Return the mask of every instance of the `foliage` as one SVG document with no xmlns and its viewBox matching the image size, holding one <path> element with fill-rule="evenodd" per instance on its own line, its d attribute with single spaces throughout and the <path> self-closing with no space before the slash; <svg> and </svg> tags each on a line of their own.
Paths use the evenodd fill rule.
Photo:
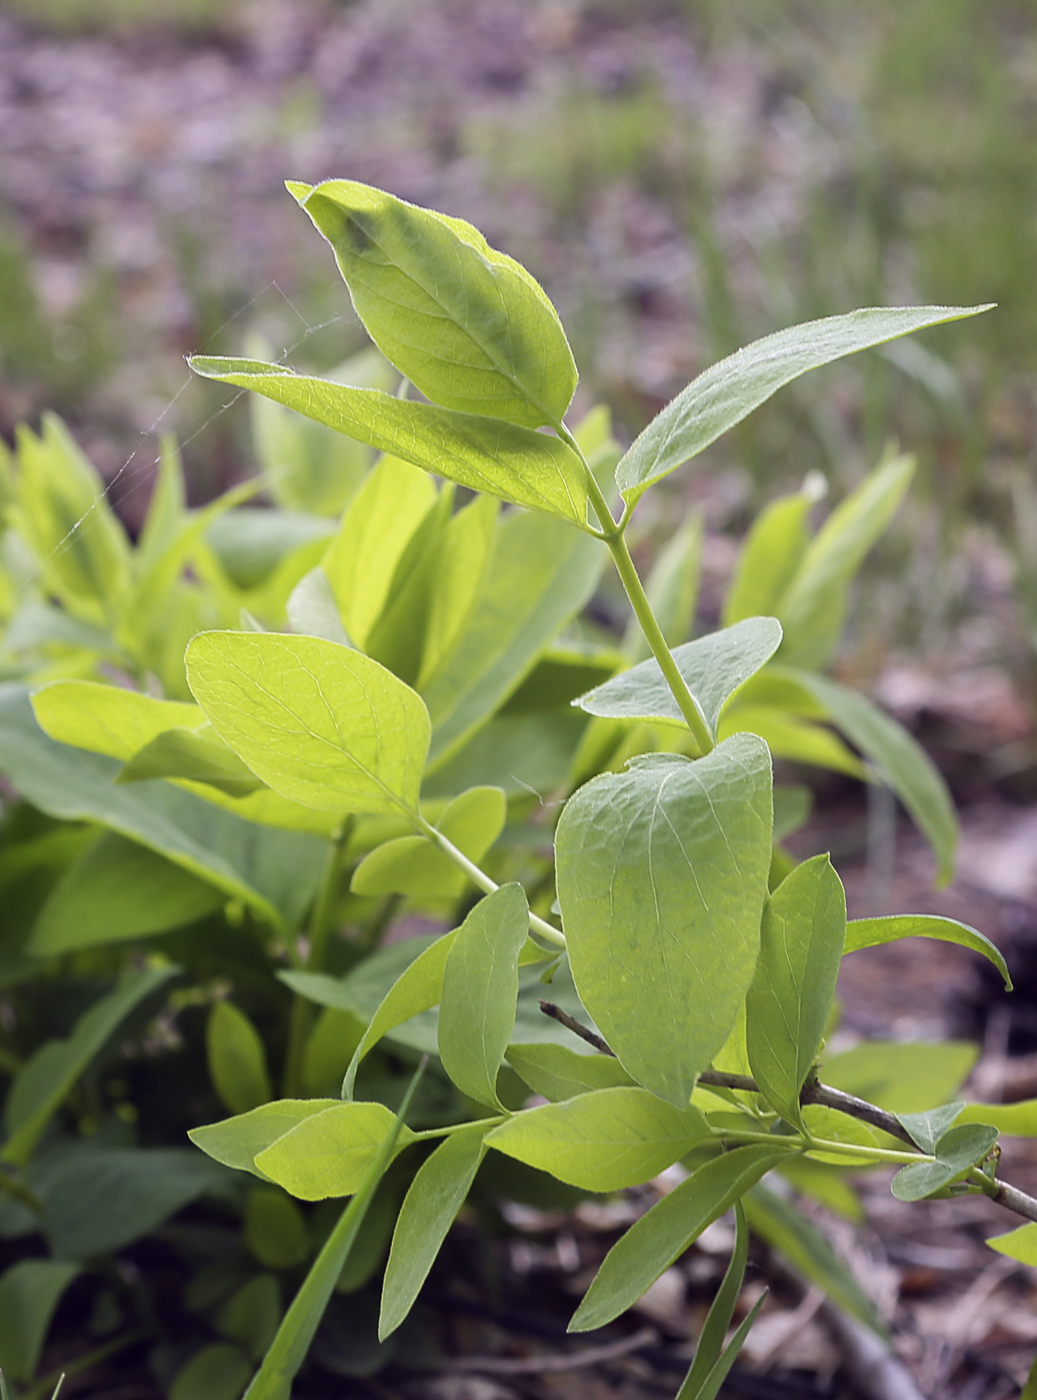
<svg viewBox="0 0 1037 1400">
<path fill-rule="evenodd" d="M 948 938 L 1005 965 L 985 937 L 952 921 L 909 915 L 847 924 L 841 882 L 826 856 L 798 865 L 779 843 L 809 809 L 802 787 L 772 780 L 809 763 L 892 786 L 930 841 L 942 879 L 952 870 L 957 826 L 944 784 L 917 743 L 870 702 L 821 673 L 837 647 L 851 578 L 907 490 L 911 460 L 887 459 L 812 533 L 813 486 L 771 505 L 749 533 L 719 631 L 688 641 L 697 534 L 687 528 L 644 588 L 626 543 L 639 496 L 800 372 L 916 329 L 973 314 L 964 308 L 873 309 L 785 330 L 736 354 L 693 382 L 621 457 L 602 409 L 566 425 L 576 372 L 559 319 L 536 282 L 468 225 L 349 181 L 290 188 L 332 247 L 374 344 L 430 401 L 397 392 L 382 360 L 319 381 L 255 359 L 194 359 L 196 372 L 259 391 L 281 409 L 254 417 L 274 510 L 243 506 L 257 482 L 189 512 L 171 442 L 140 539 L 131 543 L 67 431 L 55 419 L 22 436 L 4 477 L 7 511 L 0 764 L 12 788 L 0 877 L 10 913 L 0 944 L 0 1068 L 7 1077 L 0 1232 L 26 1249 L 0 1279 L 0 1294 L 34 1321 L 5 1364 L 26 1382 L 64 1288 L 104 1288 L 126 1337 L 154 1325 L 135 1296 L 112 1294 L 105 1262 L 158 1229 L 184 1268 L 193 1349 L 155 1355 L 171 1396 L 236 1396 L 287 1397 L 332 1295 L 372 1287 L 387 1253 L 375 1364 L 391 1355 L 440 1247 L 470 1191 L 490 1210 L 508 1178 L 560 1200 L 640 1184 L 680 1161 L 686 1177 L 615 1244 L 572 1322 L 580 1331 L 617 1317 L 717 1217 L 738 1203 L 737 1246 L 680 1397 L 715 1396 L 756 1312 L 724 1349 L 752 1228 L 850 1310 L 878 1326 L 857 1283 L 805 1218 L 761 1181 L 773 1170 L 822 1197 L 836 1171 L 896 1162 L 900 1197 L 1005 1191 L 994 1175 L 998 1112 L 959 1121 L 942 1109 L 972 1065 L 970 1047 L 869 1047 L 832 1057 L 823 1046 L 841 956 L 900 937 Z M 632 605 L 632 628 L 622 644 L 579 617 L 611 555 Z M 440 931 L 409 936 L 396 922 L 417 913 Z M 326 1203 L 353 1197 L 336 1224 Z"/>
</svg>

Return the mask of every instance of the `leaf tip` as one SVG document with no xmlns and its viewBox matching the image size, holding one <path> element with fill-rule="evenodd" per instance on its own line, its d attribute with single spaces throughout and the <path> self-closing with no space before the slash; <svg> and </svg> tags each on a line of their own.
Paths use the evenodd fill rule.
<svg viewBox="0 0 1037 1400">
<path fill-rule="evenodd" d="M 304 182 L 292 180 L 286 180 L 284 183 L 286 189 L 301 207 L 303 207 L 307 198 L 312 191 L 314 187 Z"/>
</svg>

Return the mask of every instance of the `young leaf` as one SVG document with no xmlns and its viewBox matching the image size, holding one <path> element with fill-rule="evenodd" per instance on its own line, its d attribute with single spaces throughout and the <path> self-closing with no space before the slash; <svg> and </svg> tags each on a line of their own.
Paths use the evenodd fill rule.
<svg viewBox="0 0 1037 1400">
<path fill-rule="evenodd" d="M 836 1253 L 826 1236 L 792 1203 L 760 1183 L 751 1187 L 742 1199 L 749 1227 L 812 1283 L 821 1287 L 837 1306 L 884 1338 L 885 1332 L 872 1302 L 861 1288 L 849 1267 Z"/>
<path fill-rule="evenodd" d="M 986 1239 L 986 1244 L 994 1250 L 1029 1266 L 1037 1266 L 1037 1223 L 1028 1223 L 1002 1235 Z M 1025 1388 L 1021 1400 L 1028 1400 L 1029 1391 Z"/>
<path fill-rule="evenodd" d="M 399 1111 L 348 1205 L 324 1245 L 288 1310 L 259 1370 L 251 1382 L 244 1400 L 290 1400 L 293 1379 L 306 1357 L 331 1295 L 341 1275 L 379 1184 L 397 1148 L 407 1112 L 424 1067 L 419 1067 L 405 1095 Z"/>
<path fill-rule="evenodd" d="M 736 1202 L 735 1209 L 736 1235 L 731 1258 L 723 1280 L 714 1298 L 699 1336 L 691 1366 L 675 1400 L 702 1400 L 711 1374 L 723 1355 L 723 1345 L 743 1283 L 748 1254 L 749 1234 L 742 1206 Z"/>
<path fill-rule="evenodd" d="M 477 1123 L 452 1132 L 422 1165 L 412 1181 L 397 1220 L 383 1282 L 378 1330 L 379 1339 L 383 1340 L 399 1327 L 410 1311 L 458 1212 L 464 1202 L 485 1152 L 485 1126 Z"/>
<path fill-rule="evenodd" d="M 820 855 L 796 867 L 769 898 L 762 914 L 759 960 L 747 996 L 747 1049 L 752 1072 L 765 1098 L 790 1124 L 800 1125 L 799 1095 L 821 1045 L 835 990 L 846 928 L 845 893 L 828 855 Z"/>
<path fill-rule="evenodd" d="M 536 426 L 561 422 L 578 382 L 576 368 L 558 316 L 542 289 L 519 263 L 491 248 L 479 231 L 466 222 L 411 205 L 380 190 L 353 181 L 329 180 L 313 188 L 292 182 L 287 186 L 331 245 L 360 319 L 386 357 L 430 399 L 451 408 Z"/>
<path fill-rule="evenodd" d="M 703 1164 L 631 1226 L 609 1252 L 569 1325 L 569 1331 L 589 1331 L 607 1324 L 633 1305 L 662 1273 L 694 1242 L 707 1226 L 726 1212 L 748 1189 L 792 1151 L 776 1140 L 775 1145 L 750 1145 L 735 1148 Z"/>
<path fill-rule="evenodd" d="M 847 923 L 844 954 L 910 937 L 932 938 L 966 947 L 983 955 L 995 966 L 1003 978 L 1006 990 L 1012 990 L 1012 984 L 1004 958 L 995 945 L 980 932 L 955 920 L 934 915 L 908 914 L 859 919 Z"/>
<path fill-rule="evenodd" d="M 986 1156 L 997 1140 L 998 1132 L 994 1127 L 979 1123 L 963 1123 L 946 1131 L 935 1145 L 935 1161 L 923 1161 L 902 1167 L 894 1177 L 891 1188 L 894 1196 L 899 1200 L 907 1202 L 921 1200 L 937 1191 Z"/>
<path fill-rule="evenodd" d="M 154 993 L 180 971 L 174 965 L 125 973 L 112 992 L 92 1005 L 77 1021 L 68 1039 L 48 1041 L 18 1070 L 9 1091 L 5 1108 L 6 1141 L 0 1151 L 0 1161 L 21 1166 L 29 1160 L 46 1126 L 80 1076 L 125 1018 L 143 1001 Z"/>
<path fill-rule="evenodd" d="M 217 732 L 271 788 L 294 801 L 341 814 L 355 811 L 394 814 L 415 810 L 429 739 L 429 719 L 421 698 L 389 672 L 362 654 L 317 638 L 212 631 L 198 635 L 187 650 L 187 667 L 192 690 Z"/>
<path fill-rule="evenodd" d="M 326 380 L 296 374 L 282 366 L 237 358 L 192 357 L 188 363 L 200 376 L 255 390 L 336 430 L 457 484 L 561 518 L 581 529 L 588 529 L 586 470 L 578 456 L 559 439 L 513 423 L 397 398 L 377 391 L 346 388 Z"/>
<path fill-rule="evenodd" d="M 26 1259 L 12 1265 L 0 1278 L 0 1368 L 15 1379 L 28 1382 L 34 1376 L 50 1322 L 64 1292 L 80 1272 L 79 1265 L 46 1259 Z"/>
<path fill-rule="evenodd" d="M 410 540 L 436 501 L 436 487 L 426 472 L 397 457 L 385 455 L 371 471 L 344 516 L 322 562 L 349 640 L 362 649 L 386 602 L 396 568 Z"/>
<path fill-rule="evenodd" d="M 447 1074 L 464 1094 L 501 1111 L 496 1091 L 496 1078 L 513 1030 L 518 989 L 518 958 L 527 938 L 529 910 L 522 886 L 511 882 L 480 900 L 458 929 L 445 962 L 441 991 L 438 1039 L 440 1056 Z"/>
<path fill-rule="evenodd" d="M 595 1090 L 618 1087 L 633 1087 L 633 1082 L 614 1057 L 595 1053 L 583 1054 L 559 1044 L 513 1044 L 507 1049 L 506 1060 L 533 1092 L 552 1102 L 559 1102 Z"/>
<path fill-rule="evenodd" d="M 847 601 L 847 589 L 869 550 L 891 521 L 913 477 L 915 458 L 902 456 L 887 462 L 869 474 L 861 485 L 835 509 L 810 543 L 776 610 L 784 630 L 782 657 L 787 663 L 817 670 L 827 665 L 841 632 Z"/>
<path fill-rule="evenodd" d="M 698 454 L 785 385 L 808 371 L 920 329 L 977 314 L 989 306 L 968 308 L 938 307 L 868 308 L 790 327 L 750 344 L 706 370 L 664 408 L 640 434 L 617 468 L 616 479 L 625 500 L 635 502 L 650 485 Z"/>
<path fill-rule="evenodd" d="M 549 1104 L 517 1113 L 487 1135 L 487 1145 L 571 1184 L 593 1192 L 609 1192 L 649 1180 L 688 1152 L 694 1144 L 710 1134 L 703 1114 L 689 1106 L 681 1110 L 643 1089 L 622 1087 L 595 1091 L 555 1104 Z"/>
<path fill-rule="evenodd" d="M 896 1114 L 897 1118 L 919 1148 L 928 1155 L 935 1155 L 939 1141 L 960 1115 L 966 1103 L 960 1100 L 920 1114 Z"/>
<path fill-rule="evenodd" d="M 258 1171 L 296 1197 L 311 1201 L 350 1195 L 358 1190 L 384 1142 L 394 1133 L 393 1115 L 380 1103 L 340 1103 L 308 1116 L 256 1155 L 255 1166 Z M 400 1127 L 397 1137 L 398 1147 L 406 1146 L 414 1137 L 408 1128 Z"/>
<path fill-rule="evenodd" d="M 219 1097 L 228 1111 L 236 1115 L 244 1114 L 270 1101 L 273 1097 L 262 1039 L 250 1019 L 237 1007 L 227 1001 L 218 1001 L 212 1006 L 207 1025 L 206 1047 L 210 1077 Z"/>
<path fill-rule="evenodd" d="M 395 893 L 421 898 L 455 898 L 463 892 L 468 882 L 464 872 L 428 838 L 423 836 L 397 837 L 377 847 L 360 862 L 351 880 L 351 891 L 366 896 L 378 896 Z M 470 789 L 453 800 L 442 813 L 435 826 L 470 859 L 478 864 L 503 829 L 507 812 L 505 795 L 500 788 L 484 786 Z"/>
<path fill-rule="evenodd" d="M 190 1130 L 187 1135 L 195 1145 L 216 1161 L 226 1166 L 247 1171 L 266 1180 L 265 1174 L 256 1167 L 254 1158 L 303 1121 L 339 1104 L 336 1099 L 286 1099 L 271 1102 L 230 1119 Z"/>
<path fill-rule="evenodd" d="M 781 627 L 774 618 L 755 617 L 673 649 L 672 655 L 710 732 L 715 736 L 718 718 L 726 702 L 742 683 L 762 667 L 778 648 L 781 641 Z M 581 696 L 575 703 L 586 712 L 603 718 L 682 720 L 681 713 L 655 658 L 643 662 Z"/>
<path fill-rule="evenodd" d="M 633 760 L 626 773 L 601 775 L 578 791 L 564 809 L 556 834 L 558 891 L 573 973 L 579 996 L 625 1069 L 641 1084 L 681 1107 L 689 1101 L 697 1077 L 724 1043 L 751 982 L 759 945 L 759 924 L 771 855 L 771 782 L 769 753 L 755 735 L 730 738 L 696 763 L 673 754 L 646 755 Z"/>
<path fill-rule="evenodd" d="M 820 675 L 782 667 L 781 673 L 798 682 L 827 709 L 833 721 L 880 771 L 883 779 L 897 794 L 930 843 L 937 858 L 939 884 L 951 879 L 958 836 L 958 825 L 946 784 L 921 747 L 905 730 L 864 696 Z"/>
<path fill-rule="evenodd" d="M 753 523 L 740 552 L 731 583 L 724 601 L 722 623 L 728 627 L 748 617 L 760 615 L 776 615 L 782 599 L 797 570 L 809 543 L 807 524 L 808 514 L 818 498 L 809 479 L 803 490 L 780 498 L 765 508 Z"/>
<path fill-rule="evenodd" d="M 95 838 L 60 875 L 36 919 L 27 948 L 36 958 L 150 936 L 194 922 L 226 904 L 227 893 L 144 846 L 108 830 Z"/>
</svg>

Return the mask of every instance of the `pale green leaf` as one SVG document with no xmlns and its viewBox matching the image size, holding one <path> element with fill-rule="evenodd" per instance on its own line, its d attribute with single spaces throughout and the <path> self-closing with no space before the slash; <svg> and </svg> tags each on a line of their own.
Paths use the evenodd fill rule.
<svg viewBox="0 0 1037 1400">
<path fill-rule="evenodd" d="M 681 1109 L 641 1088 L 618 1087 L 594 1091 L 559 1103 L 544 1105 L 515 1114 L 487 1135 L 487 1145 L 576 1187 L 595 1192 L 610 1192 L 651 1179 L 688 1152 L 698 1142 L 710 1135 L 706 1120 L 696 1108 Z"/>
<path fill-rule="evenodd" d="M 151 936 L 190 923 L 220 908 L 227 900 L 226 892 L 142 845 L 113 832 L 101 832 L 61 875 L 36 918 L 27 951 L 40 958 L 87 948 Z"/>
<path fill-rule="evenodd" d="M 81 1271 L 77 1265 L 46 1259 L 25 1259 L 11 1266 L 0 1278 L 0 1366 L 6 1375 L 21 1381 L 29 1381 L 34 1376 L 50 1323 L 64 1292 Z"/>
<path fill-rule="evenodd" d="M 187 495 L 179 449 L 174 435 L 166 433 L 160 439 L 158 469 L 152 489 L 144 522 L 137 540 L 134 562 L 134 571 L 137 575 L 153 566 L 164 554 L 179 534 L 187 514 Z"/>
<path fill-rule="evenodd" d="M 350 644 L 328 576 L 323 567 L 317 566 L 304 576 L 291 592 L 286 605 L 286 615 L 291 630 L 297 634 L 316 636 L 343 645 Z"/>
<path fill-rule="evenodd" d="M 874 1148 L 880 1144 L 876 1134 L 868 1125 L 853 1117 L 836 1109 L 818 1105 L 806 1105 L 802 1110 L 802 1124 L 808 1135 L 817 1140 L 839 1144 L 838 1148 L 816 1148 L 809 1153 L 810 1159 L 822 1164 L 846 1166 L 874 1165 L 874 1159 L 853 1149 L 861 1147 Z"/>
<path fill-rule="evenodd" d="M 632 1086 L 633 1082 L 614 1057 L 596 1053 L 584 1054 L 563 1045 L 545 1044 L 513 1044 L 507 1049 L 506 1060 L 533 1092 L 552 1102 L 559 1102 L 594 1090 L 617 1087 Z"/>
<path fill-rule="evenodd" d="M 440 1000 L 438 1046 L 444 1068 L 457 1087 L 469 1097 L 501 1110 L 496 1091 L 497 1074 L 513 1031 L 518 990 L 518 959 L 527 937 L 529 910 L 522 886 L 512 882 L 481 899 L 457 930 L 445 962 Z"/>
<path fill-rule="evenodd" d="M 558 316 L 542 289 L 519 263 L 490 247 L 481 233 L 470 224 L 402 201 L 383 191 L 353 181 L 329 180 L 315 187 L 291 183 L 288 187 L 331 245 L 360 319 L 385 356 L 431 400 L 453 408 L 536 426 L 561 423 L 577 383 L 576 368 Z"/>
<path fill-rule="evenodd" d="M 800 1123 L 799 1095 L 821 1045 L 834 995 L 845 935 L 846 909 L 843 886 L 827 855 L 819 855 L 795 868 L 765 903 L 761 926 L 759 959 L 747 997 L 747 1048 L 752 1073 L 766 1101 L 794 1126 Z"/>
<path fill-rule="evenodd" d="M 414 897 L 449 898 L 460 895 L 468 882 L 464 872 L 428 838 L 421 836 L 405 836 L 383 843 L 362 860 L 352 877 L 351 888 L 354 893 L 370 896 L 398 893 Z M 470 789 L 449 802 L 436 823 L 437 829 L 477 865 L 500 834 L 506 820 L 507 810 L 505 795 L 500 788 L 483 786 Z"/>
<path fill-rule="evenodd" d="M 633 760 L 626 773 L 602 775 L 578 791 L 564 809 L 556 834 L 558 890 L 574 979 L 581 999 L 626 1070 L 641 1084 L 680 1106 L 688 1102 L 697 1077 L 724 1044 L 753 977 L 771 850 L 771 773 L 767 747 L 753 736 L 735 736 L 696 762 L 674 755 L 646 755 Z"/>
<path fill-rule="evenodd" d="M 417 688 L 423 693 L 452 653 L 477 605 L 480 591 L 489 569 L 496 537 L 499 504 L 493 497 L 479 496 L 450 518 L 445 530 L 434 587 L 431 595 Z"/>
<path fill-rule="evenodd" d="M 253 1023 L 241 1009 L 226 1001 L 219 1001 L 213 1004 L 207 1023 L 206 1046 L 210 1079 L 220 1099 L 229 1112 L 239 1116 L 270 1101 L 273 1096 L 263 1042 Z"/>
<path fill-rule="evenodd" d="M 823 767 L 861 779 L 865 778 L 865 769 L 860 760 L 835 733 L 828 728 L 773 706 L 737 701 L 720 717 L 717 733 L 723 740 L 738 732 L 758 734 L 768 745 L 774 757 Z"/>
<path fill-rule="evenodd" d="M 945 884 L 952 876 L 959 831 L 951 799 L 944 780 L 922 748 L 904 728 L 862 695 L 826 677 L 782 667 L 782 672 L 798 682 L 825 706 L 835 724 L 878 769 L 884 781 L 893 789 L 928 840 L 937 858 L 939 883 Z"/>
<path fill-rule="evenodd" d="M 394 1127 L 394 1115 L 380 1103 L 340 1103 L 307 1117 L 255 1156 L 255 1168 L 295 1197 L 311 1201 L 350 1195 L 357 1191 Z M 397 1147 L 406 1146 L 414 1137 L 408 1128 L 401 1127 Z"/>
<path fill-rule="evenodd" d="M 464 1202 L 485 1152 L 484 1125 L 474 1124 L 451 1133 L 421 1166 L 410 1185 L 397 1220 L 383 1282 L 378 1334 L 381 1341 L 397 1329 L 409 1313 L 457 1214 Z"/>
<path fill-rule="evenodd" d="M 675 1400 L 702 1400 L 710 1382 L 712 1373 L 723 1354 L 723 1346 L 743 1283 L 748 1254 L 749 1234 L 743 1210 L 735 1204 L 736 1236 L 731 1258 L 723 1280 L 713 1300 L 698 1339 L 692 1364 Z"/>
<path fill-rule="evenodd" d="M 638 437 L 617 468 L 616 479 L 626 501 L 636 501 L 651 484 L 694 457 L 788 383 L 808 371 L 920 329 L 973 315 L 990 308 L 980 306 L 971 308 L 937 307 L 869 308 L 789 327 L 748 345 L 706 370 L 663 409 Z"/>
<path fill-rule="evenodd" d="M 229 512 L 224 510 L 211 520 L 205 531 L 205 540 L 215 555 L 226 578 L 239 590 L 246 592 L 257 589 L 271 581 L 281 567 L 301 550 L 311 545 L 319 558 L 323 551 L 322 545 L 333 536 L 333 524 L 324 518 L 303 513 L 246 506 Z"/>
<path fill-rule="evenodd" d="M 766 1145 L 739 1146 L 701 1165 L 632 1225 L 610 1250 L 568 1327 L 570 1331 L 588 1331 L 606 1325 L 632 1306 L 667 1268 L 694 1242 L 707 1226 L 724 1214 L 743 1193 L 791 1152 L 776 1142 L 774 1147 Z"/>
<path fill-rule="evenodd" d="M 234 797 L 246 796 L 261 789 L 264 785 L 225 743 L 207 722 L 197 728 L 179 727 L 165 730 L 136 752 L 124 765 L 116 781 L 123 784 L 145 781 L 155 778 L 179 778 L 211 786 Z"/>
<path fill-rule="evenodd" d="M 306 1119 L 337 1105 L 336 1099 L 286 1099 L 272 1102 L 230 1119 L 190 1130 L 188 1136 L 193 1143 L 216 1161 L 226 1166 L 250 1172 L 265 1179 L 264 1173 L 255 1166 L 255 1157 Z"/>
<path fill-rule="evenodd" d="M 355 811 L 394 814 L 415 809 L 429 741 L 429 720 L 423 703 L 412 690 L 375 662 L 357 652 L 317 638 L 226 632 L 201 633 L 189 646 L 187 662 L 191 688 L 216 731 L 264 782 L 290 800 L 341 814 Z"/>
<path fill-rule="evenodd" d="M 844 952 L 848 953 L 909 937 L 931 938 L 963 946 L 983 955 L 995 966 L 1003 978 L 1006 990 L 1012 990 L 1012 984 L 1004 958 L 995 945 L 980 932 L 955 920 L 934 915 L 908 914 L 853 920 L 847 924 Z"/>
<path fill-rule="evenodd" d="M 763 615 L 775 615 L 807 549 L 810 539 L 807 524 L 809 513 L 816 501 L 815 492 L 806 489 L 791 495 L 783 496 L 766 507 L 755 520 L 740 551 L 732 580 L 725 597 L 722 614 L 723 625 L 729 626 L 748 617 Z"/>
<path fill-rule="evenodd" d="M 1005 1234 L 986 1239 L 987 1245 L 1002 1254 L 1032 1267 L 1037 1267 L 1037 1223 L 1028 1223 Z"/>
<path fill-rule="evenodd" d="M 850 1268 L 836 1253 L 826 1236 L 791 1202 L 761 1184 L 756 1184 L 743 1196 L 743 1205 L 751 1229 L 788 1261 L 796 1271 L 821 1288 L 836 1305 L 881 1336 L 885 1336 L 882 1324 L 871 1301 L 861 1288 Z"/>
<path fill-rule="evenodd" d="M 338 431 L 457 484 L 561 518 L 587 530 L 587 471 L 579 457 L 560 439 L 514 423 L 393 397 L 378 391 L 347 388 L 322 379 L 295 374 L 283 366 L 241 359 L 192 357 L 190 367 L 201 376 L 257 391 Z"/>
<path fill-rule="evenodd" d="M 978 1055 L 978 1046 L 962 1041 L 921 1042 L 868 1041 L 842 1053 L 823 1056 L 822 1081 L 896 1113 L 925 1112 L 952 1099 L 973 1068 Z"/>
<path fill-rule="evenodd" d="M 997 1128 L 1000 1134 L 1008 1136 L 1031 1137 L 1037 1136 L 1037 1098 L 1006 1104 L 967 1103 L 959 1115 L 960 1122 L 989 1124 Z"/>
<path fill-rule="evenodd" d="M 386 455 L 372 470 L 349 507 L 322 561 L 348 639 L 361 648 L 385 605 L 397 566 L 411 538 L 436 501 L 436 489 L 428 474 L 408 462 Z"/>
<path fill-rule="evenodd" d="M 715 735 L 720 712 L 735 691 L 768 661 L 781 643 L 781 628 L 774 618 L 756 617 L 672 649 L 672 655 L 710 732 Z M 683 717 L 654 657 L 609 680 L 579 698 L 577 705 L 588 713 L 604 718 L 637 719 L 662 719 L 682 723 Z"/>
<path fill-rule="evenodd" d="M 164 986 L 180 970 L 172 965 L 125 973 L 112 992 L 92 1005 L 77 1021 L 68 1039 L 47 1041 L 16 1073 L 7 1097 L 5 1112 L 7 1139 L 0 1151 L 0 1161 L 22 1166 L 29 1160 L 46 1126 L 82 1074 L 125 1018 L 143 1001 Z"/>
</svg>

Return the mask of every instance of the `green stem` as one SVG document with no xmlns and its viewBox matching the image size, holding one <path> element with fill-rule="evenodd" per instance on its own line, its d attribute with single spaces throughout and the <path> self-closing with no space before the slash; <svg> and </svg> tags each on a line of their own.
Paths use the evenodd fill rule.
<svg viewBox="0 0 1037 1400">
<path fill-rule="evenodd" d="M 779 1136 L 770 1133 L 720 1129 L 716 1129 L 714 1135 L 726 1142 L 735 1142 L 739 1144 L 761 1144 L 780 1147 L 786 1145 L 801 1151 L 823 1151 L 844 1156 L 862 1157 L 893 1164 L 905 1164 L 936 1160 L 924 1154 L 902 1152 L 888 1149 L 807 1137 L 800 1135 Z"/>
<path fill-rule="evenodd" d="M 476 864 L 472 861 L 440 832 L 423 818 L 418 817 L 421 833 L 431 840 L 466 873 L 471 881 L 486 894 L 492 894 L 501 887 Z M 554 946 L 563 949 L 567 946 L 563 933 L 531 911 L 529 915 L 529 927 Z"/>
<path fill-rule="evenodd" d="M 307 932 L 308 949 L 303 965 L 307 970 L 319 971 L 323 968 L 333 921 L 336 898 L 346 848 L 352 829 L 352 819 L 346 819 L 330 846 L 320 885 L 313 904 Z M 296 994 L 291 1005 L 283 1078 L 283 1095 L 290 1098 L 297 1096 L 302 1092 L 303 1062 L 306 1046 L 317 1014 L 315 1006 L 308 999 Z"/>
<path fill-rule="evenodd" d="M 713 739 L 665 640 L 633 563 L 624 535 L 618 533 L 605 539 L 638 622 L 653 654 L 698 748 L 700 755 L 708 753 L 714 748 Z"/>
</svg>

